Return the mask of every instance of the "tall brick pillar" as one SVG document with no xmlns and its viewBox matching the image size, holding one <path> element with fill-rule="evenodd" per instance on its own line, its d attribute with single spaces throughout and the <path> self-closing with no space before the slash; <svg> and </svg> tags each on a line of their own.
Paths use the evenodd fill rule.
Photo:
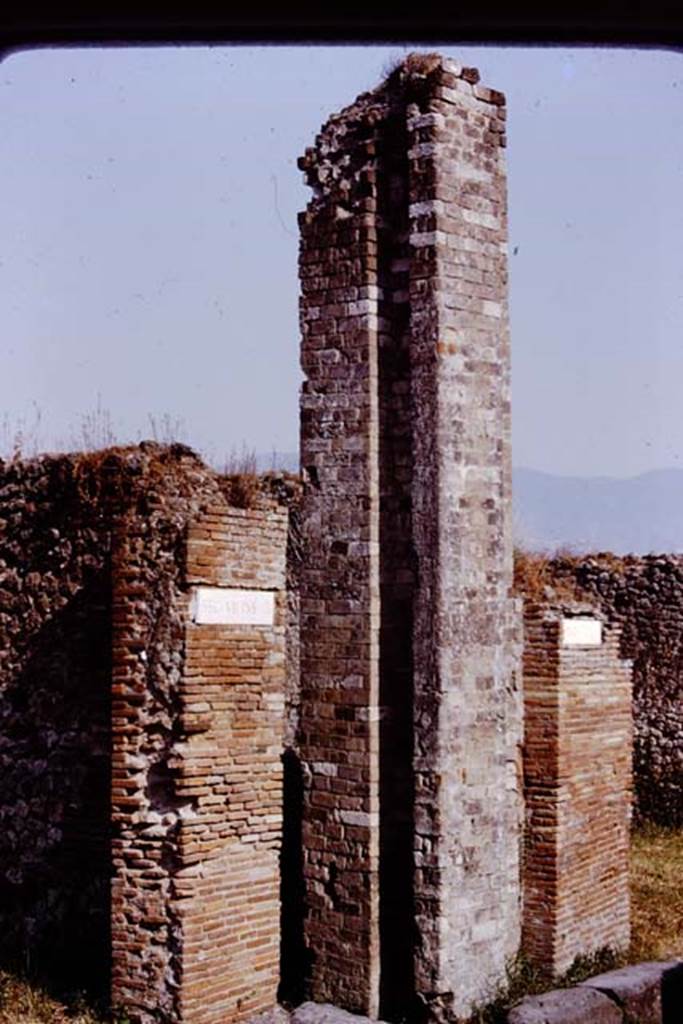
<svg viewBox="0 0 683 1024">
<path fill-rule="evenodd" d="M 416 987 L 435 1012 L 466 1016 L 473 1005 L 486 999 L 519 944 L 519 848 L 520 802 L 517 766 L 521 736 L 521 696 L 517 680 L 520 633 L 518 604 L 509 596 L 512 579 L 510 369 L 507 298 L 507 235 L 504 97 L 477 84 L 478 72 L 443 63 L 429 78 L 429 86 L 408 109 L 411 262 L 410 279 L 413 428 L 413 535 L 419 574 L 415 603 L 414 650 L 415 673 L 416 917 L 420 939 L 416 955 Z"/>
<path fill-rule="evenodd" d="M 509 595 L 512 574 L 509 364 L 507 309 L 504 97 L 477 85 L 478 73 L 435 56 L 408 58 L 382 85 L 330 119 L 301 163 L 315 194 L 301 220 L 302 410 L 301 454 L 304 477 L 301 663 L 301 754 L 307 768 L 304 814 L 305 877 L 309 909 L 305 935 L 312 956 L 311 995 L 352 1009 L 399 1019 L 418 999 L 435 1016 L 466 1016 L 474 1004 L 487 998 L 518 945 L 520 797 L 517 766 L 522 710 L 515 677 L 519 650 L 519 609 Z"/>
</svg>

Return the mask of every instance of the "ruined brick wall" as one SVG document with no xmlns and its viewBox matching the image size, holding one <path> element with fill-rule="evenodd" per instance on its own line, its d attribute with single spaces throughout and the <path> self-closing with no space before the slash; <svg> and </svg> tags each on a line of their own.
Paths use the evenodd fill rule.
<svg viewBox="0 0 683 1024">
<path fill-rule="evenodd" d="M 205 515 L 189 529 L 186 583 L 273 591 L 276 596 L 273 626 L 187 624 L 185 677 L 181 687 L 183 725 L 187 738 L 176 745 L 178 798 L 194 802 L 194 815 L 182 821 L 179 839 L 181 860 L 176 878 L 183 922 L 184 954 L 182 1011 L 184 1021 L 213 1022 L 244 1019 L 275 1005 L 279 980 L 280 954 L 279 854 L 282 830 L 282 756 L 285 727 L 285 639 L 286 619 L 285 568 L 287 517 L 284 511 L 217 510 Z"/>
<path fill-rule="evenodd" d="M 500 978 L 519 941 L 520 695 L 515 672 L 519 650 L 519 609 L 511 599 L 509 350 L 507 308 L 504 98 L 478 85 L 478 73 L 437 57 L 408 58 L 381 86 L 329 120 L 301 163 L 315 195 L 301 219 L 302 420 L 301 457 L 304 479 L 301 597 L 301 753 L 305 763 L 304 838 L 307 903 L 306 939 L 312 959 L 311 988 L 314 998 L 398 1019 L 418 1000 L 434 1013 L 464 1015 Z"/>
<path fill-rule="evenodd" d="M 577 583 L 582 591 L 598 602 L 605 615 L 621 627 L 621 654 L 633 663 L 634 773 L 634 812 L 637 820 L 651 820 L 666 825 L 683 826 L 683 732 L 681 728 L 681 707 L 683 700 L 683 555 L 626 556 L 596 555 L 578 559 L 573 558 L 557 559 L 549 566 L 549 577 Z"/>
<path fill-rule="evenodd" d="M 528 602 L 525 607 L 524 682 L 524 754 L 525 810 L 523 949 L 532 961 L 552 975 L 563 973 L 578 955 L 588 955 L 604 946 L 625 950 L 630 938 L 628 857 L 631 792 L 631 758 L 632 742 L 630 665 L 619 658 L 619 628 L 603 626 L 602 641 L 595 646 L 570 645 L 562 636 L 563 620 L 589 617 L 592 610 L 578 605 L 555 607 Z"/>
<path fill-rule="evenodd" d="M 507 216 L 504 96 L 478 84 L 478 72 L 444 64 L 409 114 L 411 245 L 415 254 L 410 280 L 414 430 L 413 533 L 419 576 L 414 628 L 416 777 L 416 903 L 422 946 L 416 958 L 417 983 L 427 1001 L 462 1017 L 501 979 L 519 943 L 519 747 L 521 739 L 521 679 L 516 675 L 520 650 L 519 607 L 508 597 L 512 578 L 509 343 L 507 312 Z"/>
<path fill-rule="evenodd" d="M 302 508 L 303 552 L 301 583 L 301 682 L 300 743 L 307 773 L 303 826 L 304 872 L 306 887 L 306 940 L 312 959 L 312 991 L 316 999 L 374 1015 L 378 1012 L 379 953 L 379 782 L 376 763 L 379 746 L 378 700 L 379 548 L 377 442 L 377 328 L 376 231 L 371 213 L 361 209 L 370 199 L 342 192 L 353 185 L 353 162 L 348 175 L 337 162 L 342 187 L 327 200 L 323 185 L 319 201 L 301 217 L 302 368 L 306 377 L 301 400 L 301 461 L 306 480 Z M 334 123 L 328 147 L 340 161 L 345 151 L 354 156 L 344 121 L 344 144 L 334 147 Z M 372 146 L 373 128 L 367 125 L 367 140 L 358 138 L 356 165 L 363 162 L 365 145 Z M 361 207 L 356 215 L 350 207 L 355 201 Z M 334 189 L 334 170 L 327 172 Z M 315 165 L 312 153 L 306 163 Z"/>
<path fill-rule="evenodd" d="M 182 925 L 183 973 L 180 1007 L 183 1021 L 203 1022 L 244 1019 L 275 1004 L 279 978 L 279 853 L 282 825 L 282 752 L 284 733 L 285 593 L 286 513 L 215 509 L 189 528 L 186 584 L 277 591 L 274 625 L 266 627 L 187 624 L 184 678 L 181 684 L 181 734 L 173 749 L 176 798 L 193 809 L 181 819 L 177 840 L 178 861 L 172 884 Z"/>
<path fill-rule="evenodd" d="M 169 523 L 180 529 L 184 513 L 221 494 L 215 477 L 188 449 L 145 444 L 138 447 L 81 455 L 49 456 L 4 466 L 0 488 L 1 551 L 0 748 L 3 784 L 0 793 L 0 864 L 3 923 L 9 955 L 18 952 L 22 965 L 57 978 L 63 984 L 107 986 L 110 962 L 111 804 L 112 622 L 111 569 L 113 532 L 117 516 L 126 520 L 150 560 L 154 585 L 139 609 L 141 628 L 164 604 L 164 563 L 154 557 L 167 548 L 174 561 L 176 536 Z M 156 675 L 166 664 L 166 652 L 148 666 L 150 685 L 156 686 Z M 155 640 L 159 649 L 167 641 L 162 628 Z"/>
<path fill-rule="evenodd" d="M 231 509 L 223 492 L 231 490 L 187 448 L 143 444 L 139 448 L 41 459 L 4 466 L 0 489 L 0 626 L 3 632 L 0 662 L 0 885 L 2 889 L 3 955 L 62 984 L 106 990 L 111 975 L 112 1002 L 135 1021 L 212 1021 L 242 1018 L 274 1005 L 279 980 L 280 846 L 282 827 L 282 752 L 285 736 L 285 632 L 289 625 L 291 665 L 296 666 L 296 601 L 289 610 L 285 596 L 287 513 L 270 494 L 257 495 L 258 509 Z M 197 585 L 276 592 L 272 625 L 200 625 L 191 619 L 190 596 Z"/>
</svg>

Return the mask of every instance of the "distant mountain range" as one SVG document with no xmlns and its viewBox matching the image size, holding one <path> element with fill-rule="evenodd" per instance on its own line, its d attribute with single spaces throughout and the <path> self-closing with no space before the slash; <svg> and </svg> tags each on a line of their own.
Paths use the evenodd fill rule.
<svg viewBox="0 0 683 1024">
<path fill-rule="evenodd" d="M 618 554 L 670 553 L 683 551 L 683 470 L 675 469 L 656 470 L 626 479 L 603 477 L 566 477 L 520 468 L 513 471 L 513 510 L 516 542 L 532 549 L 568 547 L 576 551 L 612 551 Z"/>
<path fill-rule="evenodd" d="M 513 522 L 516 543 L 534 550 L 553 550 L 566 547 L 574 551 L 611 551 L 617 554 L 635 554 L 683 552 L 683 470 L 675 469 L 654 470 L 628 479 L 605 477 L 566 477 L 524 468 L 513 470 Z M 287 452 L 274 455 L 257 455 L 257 467 L 262 471 L 275 467 L 297 472 L 299 467 L 298 453 Z"/>
</svg>

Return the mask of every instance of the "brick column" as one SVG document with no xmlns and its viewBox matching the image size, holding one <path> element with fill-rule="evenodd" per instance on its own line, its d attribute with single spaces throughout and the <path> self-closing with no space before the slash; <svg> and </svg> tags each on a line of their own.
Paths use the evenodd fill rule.
<svg viewBox="0 0 683 1024">
<path fill-rule="evenodd" d="M 173 733 L 173 690 L 177 682 L 168 667 L 182 665 L 183 614 L 176 604 L 178 578 L 174 550 L 177 539 L 164 520 L 164 509 L 158 505 L 147 511 L 150 519 L 133 514 L 119 517 L 114 532 L 112 559 L 112 851 L 113 870 L 111 908 L 112 961 L 112 1006 L 124 1008 L 132 1020 L 146 1024 L 159 1020 L 178 1021 L 178 992 L 181 980 L 181 960 L 173 912 L 169 860 L 173 855 L 177 816 L 166 766 Z"/>
<path fill-rule="evenodd" d="M 416 989 L 433 1013 L 467 1016 L 504 976 L 506 963 L 518 950 L 520 927 L 519 848 L 521 806 L 517 768 L 521 738 L 521 695 L 516 680 L 521 636 L 518 605 L 512 598 L 510 364 L 507 300 L 507 240 L 504 96 L 478 84 L 478 72 L 443 60 L 426 69 L 424 80 L 412 82 L 407 110 L 410 205 L 410 312 L 413 415 L 413 539 L 420 572 L 414 610 L 415 718 L 415 905 L 420 940 L 416 948 Z"/>
<path fill-rule="evenodd" d="M 519 607 L 508 595 L 512 577 L 509 364 L 507 309 L 504 99 L 499 93 L 477 86 L 478 74 L 435 56 L 408 58 L 384 83 L 329 120 L 301 163 L 315 195 L 302 219 L 302 466 L 305 475 L 301 653 L 302 686 L 301 753 L 310 773 L 303 813 L 313 997 L 367 1013 L 380 1013 L 397 1019 L 414 1010 L 415 996 L 436 1016 L 467 1013 L 501 978 L 519 942 L 519 885 L 521 696 L 514 677 L 520 646 Z"/>
<path fill-rule="evenodd" d="M 176 744 L 171 764 L 176 773 L 176 798 L 188 807 L 179 829 L 179 859 L 172 886 L 184 950 L 180 1004 L 183 1024 L 222 1024 L 244 1020 L 276 1004 L 280 961 L 279 855 L 282 831 L 282 752 L 284 733 L 285 591 L 286 513 L 215 508 L 190 526 L 187 547 L 187 588 L 208 585 L 219 598 L 226 588 L 238 595 L 274 595 L 273 622 L 249 625 L 249 607 L 234 614 L 234 624 L 187 622 L 185 672 L 180 686 L 182 740 Z"/>
<path fill-rule="evenodd" d="M 524 757 L 526 817 L 524 884 L 523 947 L 529 957 L 551 975 L 565 971 L 577 955 L 590 954 L 601 947 L 624 948 L 630 942 L 628 868 L 632 742 L 630 663 L 619 660 L 619 628 L 604 626 L 587 608 L 528 605 L 525 609 L 524 686 L 525 724 Z M 567 615 L 585 631 L 588 619 L 588 635 L 573 637 L 564 625 Z"/>
<path fill-rule="evenodd" d="M 275 1005 L 279 978 L 280 943 L 279 854 L 282 831 L 282 751 L 284 732 L 285 592 L 286 513 L 232 509 L 219 505 L 190 520 L 183 549 L 177 523 L 157 523 L 155 532 L 142 520 L 130 521 L 118 532 L 114 563 L 114 637 L 113 800 L 115 829 L 113 899 L 113 1002 L 126 1008 L 132 1020 L 214 1024 L 241 1021 Z M 210 611 L 193 614 L 193 593 L 202 586 Z M 266 612 L 259 612 L 258 597 L 265 597 Z"/>
</svg>

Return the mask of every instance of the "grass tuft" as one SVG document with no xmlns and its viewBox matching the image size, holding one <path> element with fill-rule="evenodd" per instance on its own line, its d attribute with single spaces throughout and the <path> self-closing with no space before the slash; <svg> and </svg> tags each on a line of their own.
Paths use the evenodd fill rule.
<svg viewBox="0 0 683 1024">
<path fill-rule="evenodd" d="M 126 1024 L 125 1018 L 101 1015 L 89 1005 L 81 993 L 72 994 L 61 1001 L 55 998 L 36 982 L 31 982 L 8 971 L 0 970 L 0 1024 Z"/>
<path fill-rule="evenodd" d="M 582 596 L 576 583 L 570 576 L 560 576 L 557 571 L 556 560 L 562 557 L 567 563 L 575 557 L 565 552 L 550 554 L 538 552 L 531 552 L 521 548 L 514 548 L 514 592 L 530 602 L 542 603 L 546 601 L 573 601 L 581 600 Z"/>
</svg>

